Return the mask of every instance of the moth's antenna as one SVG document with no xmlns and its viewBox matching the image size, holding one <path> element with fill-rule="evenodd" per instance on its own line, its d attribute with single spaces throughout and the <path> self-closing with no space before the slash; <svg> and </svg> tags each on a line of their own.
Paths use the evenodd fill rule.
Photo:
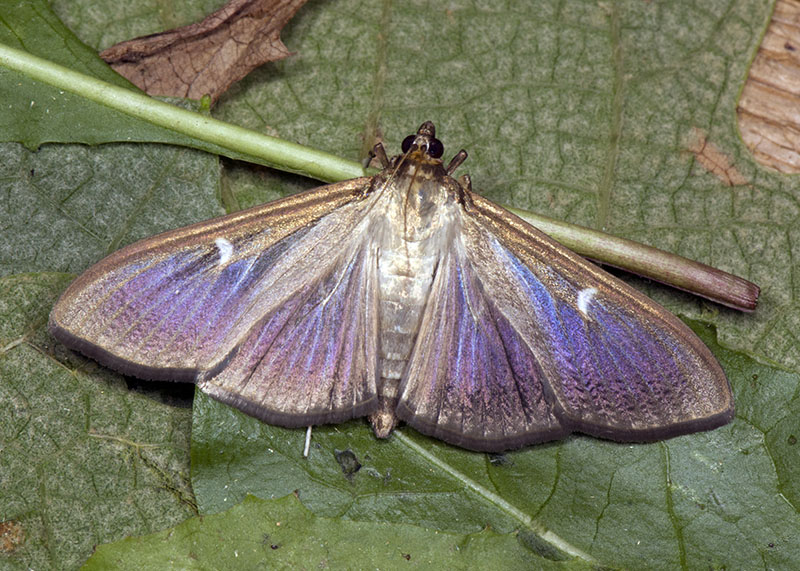
<svg viewBox="0 0 800 571">
<path fill-rule="evenodd" d="M 468 158 L 468 154 L 463 148 L 455 155 L 448 165 L 446 169 L 447 174 L 450 175 Z"/>
<path fill-rule="evenodd" d="M 304 458 L 308 458 L 310 451 L 310 446 L 312 430 L 312 426 L 311 425 L 307 427 L 303 456 Z"/>
</svg>

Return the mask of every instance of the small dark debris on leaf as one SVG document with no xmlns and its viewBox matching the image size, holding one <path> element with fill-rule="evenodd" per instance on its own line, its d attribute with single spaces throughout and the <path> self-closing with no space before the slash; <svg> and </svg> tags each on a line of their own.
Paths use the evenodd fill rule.
<svg viewBox="0 0 800 571">
<path fill-rule="evenodd" d="M 488 454 L 491 465 L 499 467 L 502 466 L 513 465 L 513 462 L 509 458 L 509 457 L 502 453 L 491 453 Z"/>
<path fill-rule="evenodd" d="M 275 550 L 279 549 L 281 545 L 271 542 L 270 534 L 265 533 L 263 536 L 262 541 L 262 545 L 269 545 L 270 549 Z"/>
<path fill-rule="evenodd" d="M 405 553 L 401 555 L 403 556 L 402 557 L 408 561 L 412 560 L 411 559 L 411 554 L 409 553 Z"/>
<path fill-rule="evenodd" d="M 343 473 L 347 479 L 352 479 L 353 475 L 360 470 L 362 466 L 355 454 L 352 450 L 348 449 L 343 451 L 339 450 L 334 450 L 334 455 L 341 468 Z"/>
<path fill-rule="evenodd" d="M 794 445 L 797 443 L 797 439 L 795 435 L 790 435 L 787 440 L 787 443 L 790 445 Z"/>
</svg>

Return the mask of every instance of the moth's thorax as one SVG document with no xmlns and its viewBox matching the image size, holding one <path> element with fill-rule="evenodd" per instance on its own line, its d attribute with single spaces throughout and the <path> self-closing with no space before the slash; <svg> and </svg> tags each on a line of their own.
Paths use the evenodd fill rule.
<svg viewBox="0 0 800 571">
<path fill-rule="evenodd" d="M 387 186 L 386 191 L 391 194 L 392 207 L 389 214 L 393 227 L 399 230 L 404 240 L 411 242 L 424 240 L 437 233 L 449 214 L 447 206 L 454 206 L 457 196 L 454 187 L 457 183 L 448 176 L 440 161 L 415 159 L 414 154 L 408 158 L 400 161 L 388 176 L 386 182 Z"/>
<path fill-rule="evenodd" d="M 452 239 L 458 217 L 457 182 L 447 175 L 440 161 L 424 161 L 407 159 L 386 176 L 386 216 L 378 237 L 379 249 L 380 318 L 381 330 L 381 375 L 384 385 L 378 389 L 383 396 L 391 399 L 396 396 L 397 386 L 413 347 L 419 328 L 420 320 L 440 255 L 448 241 Z"/>
</svg>

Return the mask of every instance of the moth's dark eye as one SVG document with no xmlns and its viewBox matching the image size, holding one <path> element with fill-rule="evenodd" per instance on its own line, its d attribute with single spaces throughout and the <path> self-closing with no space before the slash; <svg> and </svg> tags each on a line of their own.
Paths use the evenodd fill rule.
<svg viewBox="0 0 800 571">
<path fill-rule="evenodd" d="M 407 153 L 411 147 L 416 137 L 416 135 L 409 135 L 403 140 L 401 145 L 401 149 L 403 153 Z"/>
<path fill-rule="evenodd" d="M 437 139 L 433 138 L 429 141 L 427 151 L 428 155 L 433 158 L 437 158 L 441 157 L 444 151 L 443 144 Z"/>
</svg>

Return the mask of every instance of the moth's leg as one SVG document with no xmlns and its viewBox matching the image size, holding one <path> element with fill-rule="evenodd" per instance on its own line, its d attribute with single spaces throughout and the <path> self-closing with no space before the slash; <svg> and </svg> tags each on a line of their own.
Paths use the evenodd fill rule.
<svg viewBox="0 0 800 571">
<path fill-rule="evenodd" d="M 380 163 L 382 168 L 385 169 L 390 166 L 390 162 L 382 143 L 379 142 L 375 145 L 370 153 L 371 157 L 377 157 Z"/>
<path fill-rule="evenodd" d="M 385 178 L 378 174 L 379 175 L 372 176 L 369 181 L 368 184 L 364 184 L 354 189 L 354 195 L 360 199 L 364 199 L 370 195 L 378 187 L 385 182 Z"/>
<path fill-rule="evenodd" d="M 473 208 L 472 191 L 471 178 L 465 174 L 458 178 L 457 180 L 459 187 L 458 201 L 465 207 L 465 210 L 469 211 Z"/>
<path fill-rule="evenodd" d="M 356 190 L 356 195 L 363 199 L 370 195 L 376 187 L 378 185 L 384 182 L 384 178 L 379 175 L 371 177 L 371 181 L 368 185 L 361 187 Z M 383 146 L 382 143 L 377 143 L 370 153 L 370 160 L 376 156 L 384 169 L 387 169 L 391 164 Z"/>
<path fill-rule="evenodd" d="M 455 155 L 446 168 L 447 175 L 452 175 L 455 170 L 468 158 L 468 154 L 463 148 Z"/>
</svg>

